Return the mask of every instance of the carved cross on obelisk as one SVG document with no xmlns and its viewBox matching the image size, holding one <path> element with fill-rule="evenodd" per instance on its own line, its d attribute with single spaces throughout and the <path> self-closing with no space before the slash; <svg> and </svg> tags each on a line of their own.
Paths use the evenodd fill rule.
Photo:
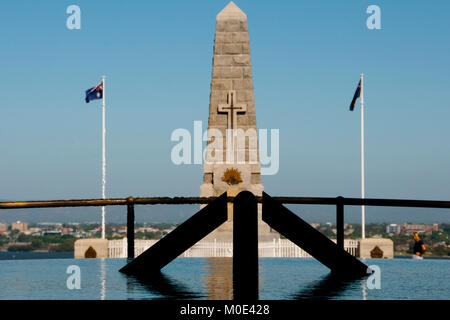
<svg viewBox="0 0 450 320">
<path fill-rule="evenodd" d="M 236 91 L 234 90 L 230 90 L 227 94 L 227 104 L 219 104 L 218 109 L 219 112 L 226 112 L 228 115 L 228 129 L 237 129 L 237 113 L 240 112 L 246 112 L 246 104 L 237 104 L 236 101 Z"/>
</svg>

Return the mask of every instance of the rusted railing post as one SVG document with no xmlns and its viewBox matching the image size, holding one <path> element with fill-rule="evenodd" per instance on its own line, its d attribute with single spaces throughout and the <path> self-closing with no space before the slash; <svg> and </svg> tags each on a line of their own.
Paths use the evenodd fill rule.
<svg viewBox="0 0 450 320">
<path fill-rule="evenodd" d="M 337 199 L 336 208 L 336 220 L 337 244 L 340 248 L 344 249 L 344 208 L 343 199 L 345 199 L 341 196 L 339 196 L 335 199 Z"/>
<path fill-rule="evenodd" d="M 127 257 L 130 259 L 134 259 L 135 255 L 135 242 L 134 240 L 135 236 L 134 225 L 135 221 L 134 204 L 134 198 L 131 196 L 127 198 L 127 250 L 128 252 Z"/>
</svg>

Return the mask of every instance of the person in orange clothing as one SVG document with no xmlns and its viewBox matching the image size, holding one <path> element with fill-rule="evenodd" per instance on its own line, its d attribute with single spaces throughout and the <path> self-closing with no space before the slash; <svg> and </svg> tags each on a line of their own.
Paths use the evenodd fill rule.
<svg viewBox="0 0 450 320">
<path fill-rule="evenodd" d="M 418 259 L 423 259 L 423 255 L 426 250 L 426 248 L 418 233 L 419 232 L 414 232 L 413 237 L 413 238 L 415 242 L 413 250 L 413 254 L 414 252 L 413 258 Z"/>
</svg>

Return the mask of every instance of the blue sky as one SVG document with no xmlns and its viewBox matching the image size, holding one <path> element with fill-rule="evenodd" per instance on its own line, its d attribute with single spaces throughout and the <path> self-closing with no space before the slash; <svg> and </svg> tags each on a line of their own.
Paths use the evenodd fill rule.
<svg viewBox="0 0 450 320">
<path fill-rule="evenodd" d="M 101 196 L 101 102 L 84 103 L 84 91 L 99 82 L 103 73 L 107 78 L 107 197 L 144 196 L 197 196 L 202 182 L 202 165 L 175 166 L 170 159 L 170 152 L 175 143 L 169 140 L 172 130 L 179 128 L 193 129 L 193 120 L 202 120 L 206 129 L 208 111 L 215 23 L 215 16 L 229 1 L 41 1 L 1 1 L 0 6 L 0 178 L 0 200 L 17 200 L 95 198 Z M 450 44 L 448 40 L 450 2 L 442 0 L 431 4 L 421 1 L 242 1 L 235 2 L 248 15 L 257 122 L 259 128 L 280 128 L 280 169 L 278 175 L 262 177 L 266 192 L 273 195 L 300 196 L 360 196 L 360 122 L 359 103 L 354 113 L 347 109 L 362 71 L 365 75 L 366 159 L 366 197 L 449 200 L 450 196 L 450 157 L 448 120 L 450 116 Z M 71 3 L 81 7 L 81 30 L 68 30 L 66 9 Z M 366 8 L 373 3 L 381 8 L 381 30 L 368 30 Z M 432 219 L 449 221 L 449 214 L 435 214 Z M 424 218 L 419 212 L 409 220 Z"/>
</svg>

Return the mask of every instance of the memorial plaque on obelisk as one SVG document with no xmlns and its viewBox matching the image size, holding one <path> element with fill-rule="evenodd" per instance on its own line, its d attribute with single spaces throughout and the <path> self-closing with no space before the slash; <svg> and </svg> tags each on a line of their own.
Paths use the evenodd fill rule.
<svg viewBox="0 0 450 320">
<path fill-rule="evenodd" d="M 251 65 L 247 15 L 231 1 L 217 16 L 216 25 L 209 111 L 207 152 L 204 167 L 204 182 L 200 189 L 200 196 L 205 197 L 217 196 L 227 191 L 229 196 L 236 196 L 240 191 L 247 190 L 260 197 L 264 188 L 261 183 L 253 84 Z M 229 204 L 228 212 L 229 220 L 206 238 L 210 240 L 227 241 L 232 241 L 232 204 Z M 261 220 L 261 209 L 259 206 L 259 240 L 270 240 L 279 235 L 271 232 L 269 227 Z"/>
</svg>

